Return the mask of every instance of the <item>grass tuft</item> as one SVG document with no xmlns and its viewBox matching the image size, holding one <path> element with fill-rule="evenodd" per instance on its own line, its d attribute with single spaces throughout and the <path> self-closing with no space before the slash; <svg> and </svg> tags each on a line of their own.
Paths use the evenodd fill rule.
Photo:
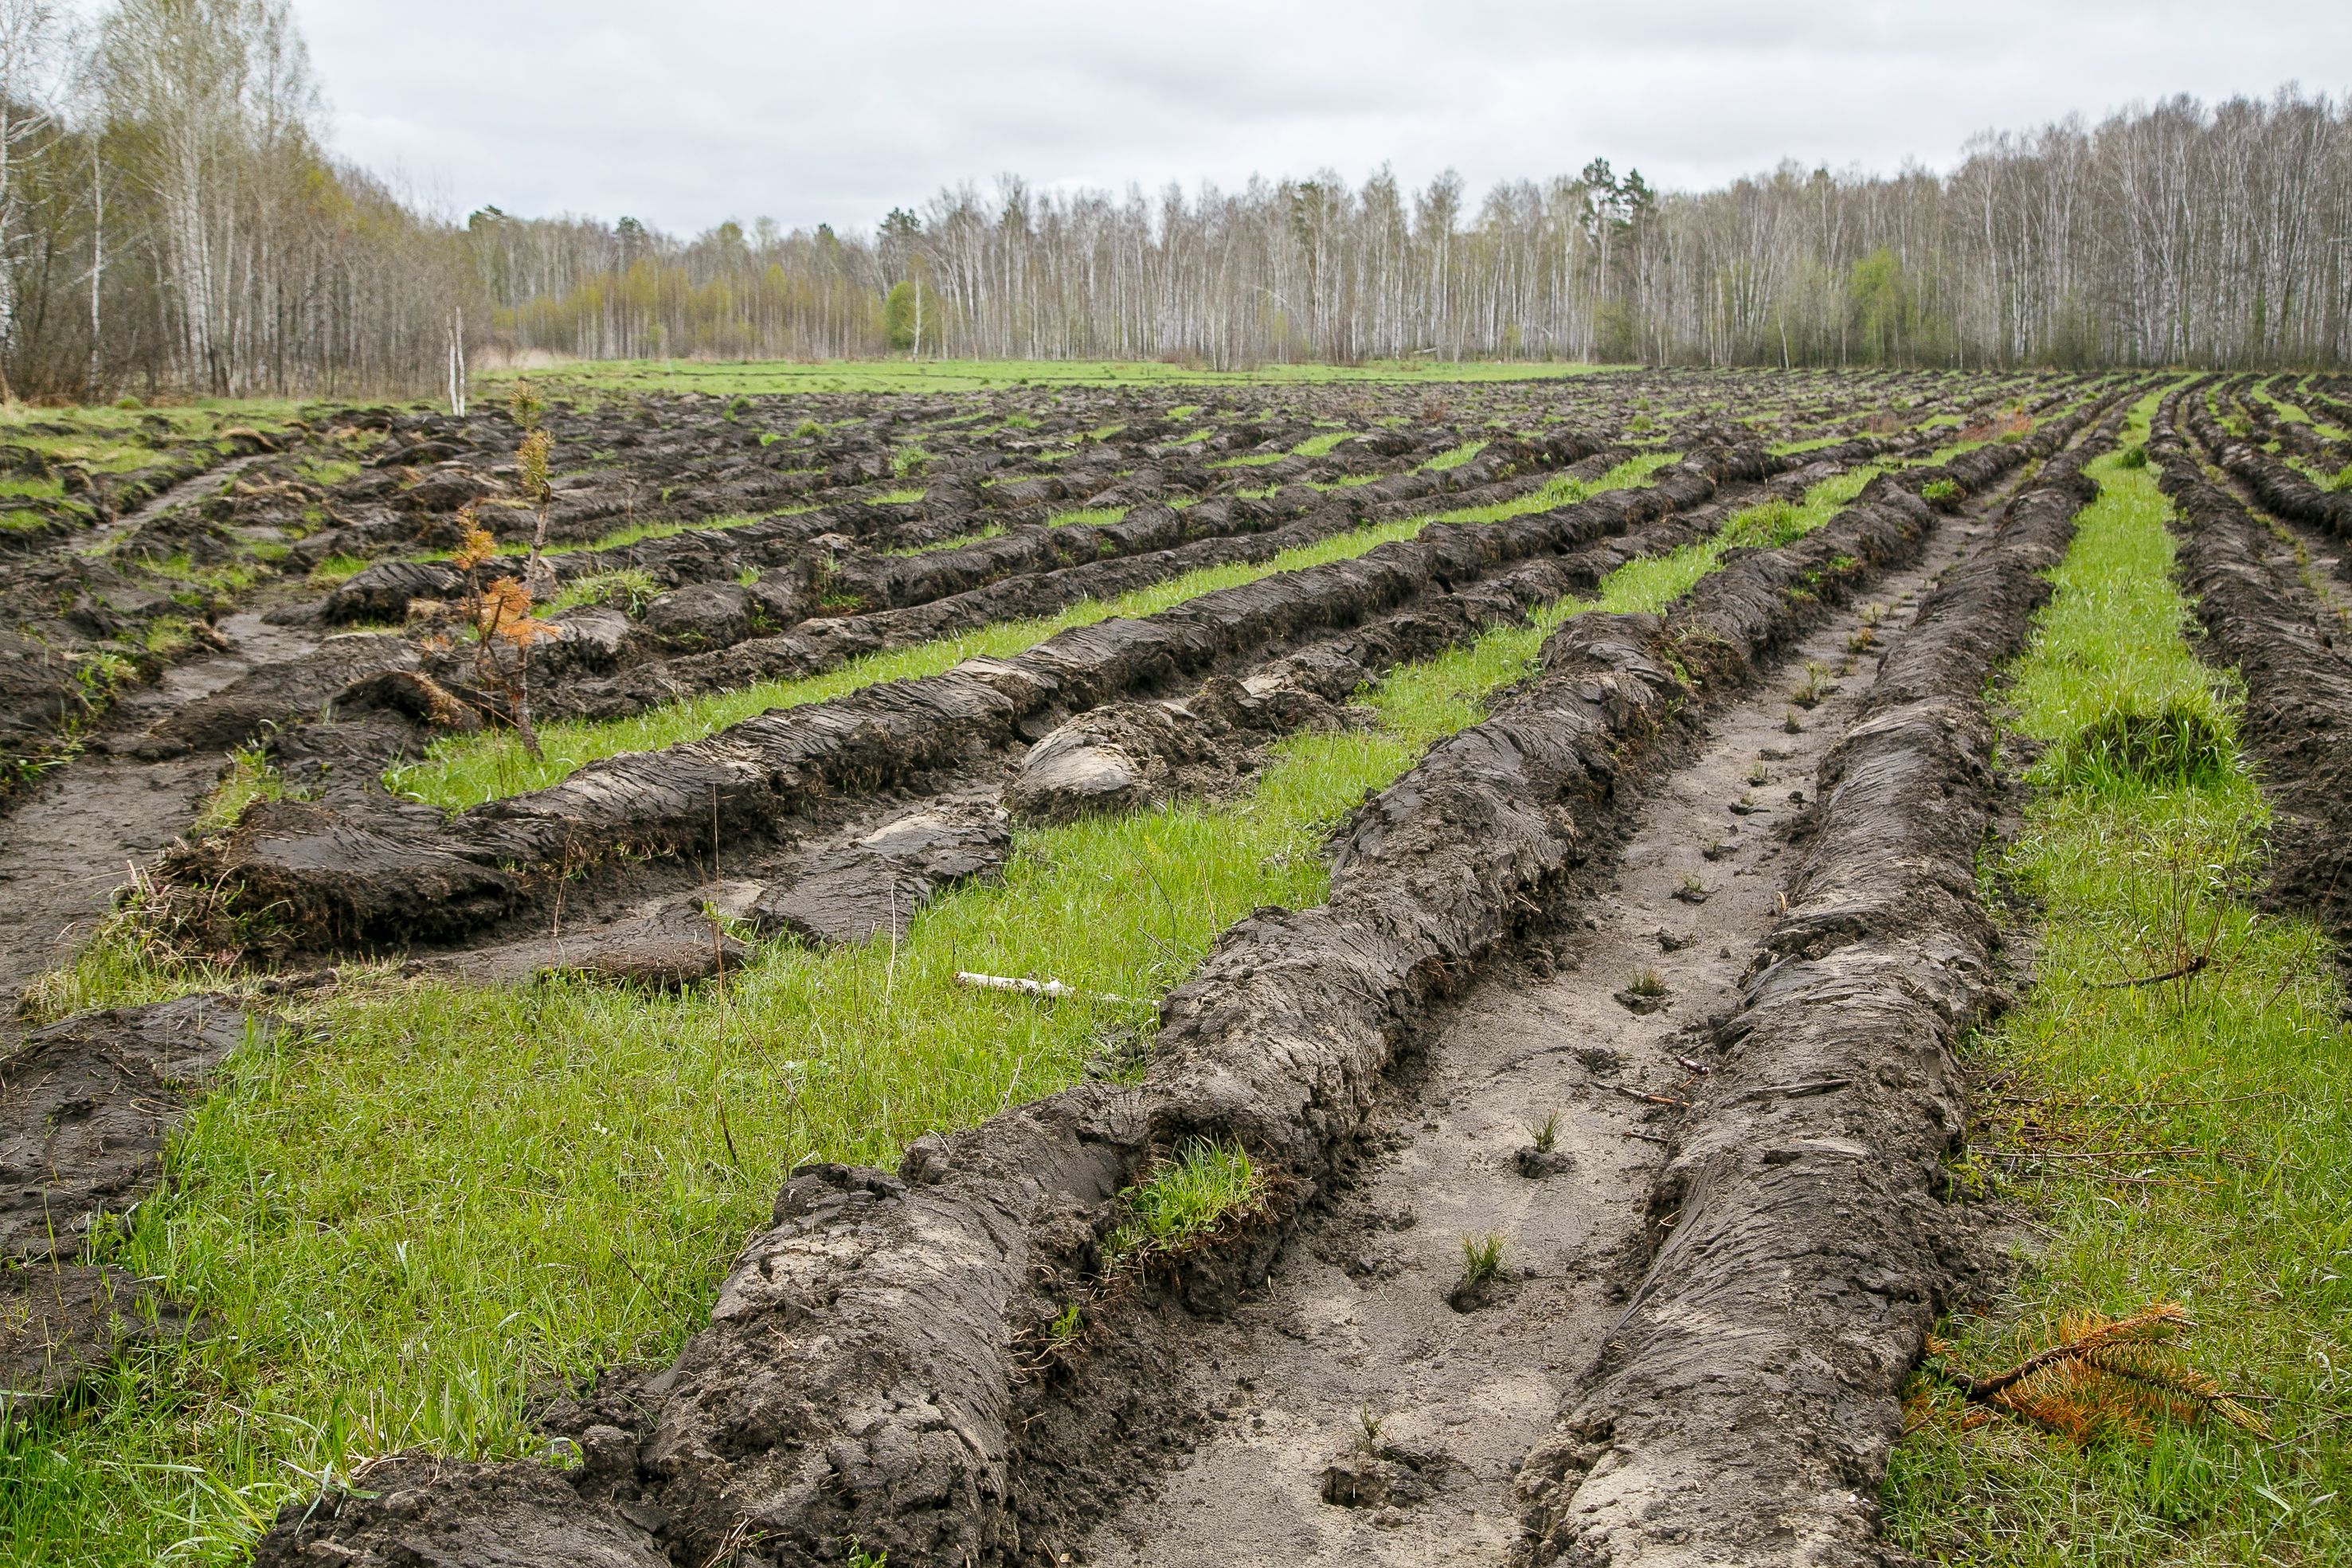
<svg viewBox="0 0 2352 1568">
<path fill-rule="evenodd" d="M 1193 1141 L 1120 1195 L 1127 1215 L 1105 1244 L 1106 1270 L 1133 1264 L 1149 1256 L 1177 1251 L 1262 1205 L 1265 1185 L 1263 1174 L 1239 1145 Z"/>
<path fill-rule="evenodd" d="M 2134 788 L 2200 786 L 2221 780 L 2237 762 L 2231 713 L 2210 690 L 2200 700 L 2172 695 L 2152 712 L 2140 711 L 2127 697 L 2063 739 L 2045 779 L 2061 789 L 2112 791 Z"/>
<path fill-rule="evenodd" d="M 1500 1231 L 1462 1237 L 1460 1244 L 1464 1259 L 1463 1270 L 1456 1286 L 1458 1293 L 1475 1291 L 1496 1281 L 1503 1274 L 1507 1240 Z"/>
<path fill-rule="evenodd" d="M 590 604 L 606 605 L 622 610 L 633 617 L 640 615 L 647 603 L 661 591 L 660 583 L 648 572 L 636 569 L 621 569 L 582 577 L 561 588 L 539 612 L 549 617 L 572 608 Z"/>
</svg>

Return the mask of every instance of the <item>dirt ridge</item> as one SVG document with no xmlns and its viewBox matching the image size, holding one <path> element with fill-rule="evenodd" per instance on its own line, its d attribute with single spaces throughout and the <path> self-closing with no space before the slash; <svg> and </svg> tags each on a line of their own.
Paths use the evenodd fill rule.
<svg viewBox="0 0 2352 1568">
<path fill-rule="evenodd" d="M 779 1196 L 775 1228 L 751 1240 L 724 1286 L 711 1323 L 665 1373 L 572 1414 L 587 1460 L 573 1483 L 591 1509 L 499 1490 L 518 1466 L 425 1465 L 390 1477 L 387 1500 L 338 1496 L 289 1513 L 261 1546 L 259 1562 L 291 1563 L 320 1539 L 385 1553 L 460 1540 L 498 1543 L 514 1563 L 567 1561 L 633 1527 L 637 1562 L 693 1562 L 734 1551 L 740 1563 L 837 1563 L 851 1539 L 907 1563 L 1031 1560 L 1052 1551 L 1034 1524 L 1056 1517 L 1056 1499 L 1023 1489 L 1087 1470 L 1024 1453 L 1009 1342 L 1087 1279 L 1114 1196 L 1150 1155 L 1198 1135 L 1240 1140 L 1275 1174 L 1279 1215 L 1343 1170 L 1379 1075 L 1427 999 L 1532 918 L 1640 776 L 1640 759 L 1715 694 L 1738 690 L 1754 659 L 1886 566 L 1916 558 L 1934 522 L 1928 507 L 1884 477 L 1814 534 L 1779 550 L 1737 553 L 1668 617 L 1580 615 L 1547 643 L 1543 675 L 1497 716 L 1448 740 L 1361 812 L 1337 853 L 1330 904 L 1317 911 L 1265 911 L 1230 930 L 1195 976 L 1163 1004 L 1163 1030 L 1142 1088 L 1084 1084 L 951 1137 L 918 1140 L 895 1175 L 833 1166 L 803 1170 Z M 1185 1264 L 1181 1295 L 1210 1308 L 1258 1273 L 1278 1234 L 1268 1222 Z M 2087 409 L 2021 444 L 1968 455 L 1979 481 L 2054 449 L 2093 413 Z M 1105 1442 L 1082 1421 L 1051 1424 L 1060 1439 Z"/>
<path fill-rule="evenodd" d="M 1939 1164 L 1966 1128 L 1965 1093 L 1951 1051 L 1963 1031 L 1998 999 L 1992 926 L 1974 897 L 1975 863 L 1996 810 L 1992 725 L 1981 695 L 1999 663 L 2021 648 L 2082 507 L 2095 493 L 2075 452 L 2054 459 L 2008 508 L 1992 538 L 1951 570 L 1889 653 L 1857 719 L 1822 763 L 1809 847 L 1738 1010 L 1714 1030 L 1715 1061 L 1683 1123 L 1651 1209 L 1663 1236 L 1656 1259 L 1617 1328 L 1600 1379 L 1521 1469 L 1522 1564 L 1883 1563 L 1874 1496 L 1899 1425 L 1896 1395 L 1950 1286 L 1973 1268 Z"/>
<path fill-rule="evenodd" d="M 2352 664 L 2315 594 L 2268 563 L 2267 534 L 2237 499 L 2206 479 L 2180 430 L 2180 406 L 2196 402 L 2193 392 L 2175 392 L 2158 409 L 2147 447 L 2179 520 L 2179 576 L 2192 597 L 2208 658 L 2238 670 L 2248 689 L 2242 720 L 2265 764 L 2262 788 L 2278 810 L 2271 841 L 2273 894 L 2283 902 L 2316 912 L 2341 949 L 2352 946 Z"/>
</svg>

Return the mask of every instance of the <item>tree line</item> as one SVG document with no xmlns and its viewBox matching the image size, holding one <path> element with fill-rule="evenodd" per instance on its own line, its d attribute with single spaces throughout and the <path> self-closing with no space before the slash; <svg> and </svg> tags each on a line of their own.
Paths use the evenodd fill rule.
<svg viewBox="0 0 2352 1568">
<path fill-rule="evenodd" d="M 457 308 L 471 298 L 486 322 L 489 311 L 459 228 L 425 216 L 379 180 L 334 158 L 320 133 L 320 104 L 302 41 L 282 0 L 116 0 L 92 17 L 56 0 L 0 0 L 0 369 L 7 394 L 89 400 L 143 391 L 243 394 L 352 392 L 436 385 Z"/>
<path fill-rule="evenodd" d="M 2208 107 L 2189 99 L 1976 140 L 1948 174 L 1914 167 L 1890 176 L 1792 165 L 1705 192 L 1662 191 L 1597 159 L 1573 175 L 1498 185 L 1474 206 L 1457 175 L 1408 192 L 1384 169 L 1353 188 L 1336 174 L 1159 193 L 1038 193 L 1018 179 L 950 188 L 857 238 L 727 225 L 683 244 L 631 226 L 497 225 L 481 237 L 531 262 L 505 268 L 498 324 L 516 346 L 584 356 L 914 352 L 997 358 L 1173 358 L 1225 367 L 1281 361 L 1505 357 L 1748 364 L 2343 366 L 2352 355 L 2352 115 L 2331 99 L 2288 92 Z"/>
<path fill-rule="evenodd" d="M 1475 203 L 1453 173 L 1410 191 L 1384 168 L 1353 187 L 1332 172 L 1222 189 L 1042 193 L 1017 178 L 950 187 L 862 232 L 729 222 L 686 239 L 629 219 L 527 218 L 483 206 L 460 222 L 429 214 L 326 147 L 318 92 L 285 0 L 118 0 L 89 21 L 57 0 L 0 0 L 0 373 L 7 394 L 94 399 L 135 390 L 284 394 L 441 390 L 457 356 L 836 358 L 898 352 L 947 357 L 1173 359 L 1228 367 L 1286 361 L 1504 357 L 1752 364 L 2344 366 L 2352 357 L 2352 111 L 2296 89 L 2207 106 L 2187 98 L 1975 140 L 1948 173 L 1912 166 L 1892 175 L 1784 165 L 1712 191 L 1670 192 L 1596 159 L 1571 176 L 1501 183 Z"/>
</svg>

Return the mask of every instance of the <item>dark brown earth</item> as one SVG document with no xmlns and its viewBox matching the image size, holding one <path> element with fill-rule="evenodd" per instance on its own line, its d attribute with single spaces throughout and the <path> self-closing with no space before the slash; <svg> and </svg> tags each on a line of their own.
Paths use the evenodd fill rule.
<svg viewBox="0 0 2352 1568">
<path fill-rule="evenodd" d="M 1486 722 L 1460 733 L 1362 810 L 1337 846 L 1330 904 L 1244 920 L 1162 1008 L 1162 1028 L 1140 1089 L 1090 1083 L 908 1152 L 896 1174 L 824 1166 L 797 1175 L 722 1288 L 711 1325 L 656 1380 L 638 1416 L 578 1440 L 607 1456 L 575 1476 L 593 1515 L 657 1539 L 673 1562 L 837 1563 L 852 1539 L 898 1562 L 1043 1560 L 1078 1545 L 1106 1495 L 1135 1479 L 1117 1434 L 1174 1433 L 1182 1421 L 1149 1372 L 1197 1340 L 1188 1313 L 1222 1314 L 1264 1277 L 1287 1223 L 1357 1170 L 1397 1051 L 1476 962 L 1508 950 L 1622 833 L 1655 777 L 1695 746 L 1699 719 L 1751 687 L 1792 643 L 1862 588 L 1918 563 L 1939 525 L 1912 492 L 1883 479 L 1824 528 L 1785 549 L 1737 555 L 1667 617 L 1576 617 L 1546 645 L 1542 675 Z M 1075 1292 L 1085 1298 L 1116 1194 L 1152 1155 L 1202 1135 L 1242 1142 L 1272 1176 L 1269 1213 L 1133 1293 L 1090 1298 L 1096 1326 L 1084 1354 L 1037 1378 L 1018 1353 Z M 413 1528 L 366 1498 L 336 1498 L 304 1520 L 291 1511 L 263 1551 L 274 1562 L 331 1537 L 387 1552 L 419 1530 L 475 1530 L 497 1467 L 427 1487 Z M 1861 1103 L 1940 1147 L 1934 1083 L 1897 1074 L 1884 1089 L 1831 1100 L 1841 1116 Z M 2010 563 L 1999 603 L 1968 602 L 1949 617 L 1989 651 L 2041 591 L 2030 564 Z M 1981 715 L 1956 738 L 1927 724 L 1935 746 L 1884 788 L 1982 786 L 1965 760 Z M 2083 427 L 2078 414 L 2017 447 L 1990 448 L 1952 465 L 1954 482 L 1974 493 Z M 1923 1329 L 1935 1279 L 1913 1282 L 1885 1335 Z M 1899 1365 L 1877 1362 L 1850 1398 L 1887 1400 Z M 1887 834 L 1901 804 L 1857 802 L 1864 838 Z M 1939 1052 L 1969 1009 L 1933 1016 L 1925 1052 Z M 1775 1079 L 1752 1113 L 1816 1098 Z M 1916 1245 L 1885 1260 L 1893 1274 L 1934 1272 Z M 1872 939 L 1866 919 L 1844 946 L 1850 975 Z M 1921 654 L 1927 671 L 1966 669 L 1967 654 Z M 1915 944 L 1943 906 L 1921 900 Z M 1929 833 L 1967 834 L 1965 811 Z M 1906 873 L 1948 884 L 1930 861 Z M 1801 1156 L 1785 1180 L 1816 1181 Z M 1661 1442 L 1655 1463 L 1690 1462 Z M 1763 1054 L 1732 1050 L 1735 1068 Z"/>
<path fill-rule="evenodd" d="M 2247 686 L 2242 722 L 2263 761 L 2263 791 L 2273 806 L 2272 890 L 2281 902 L 2318 915 L 2342 952 L 2352 940 L 2352 631 L 2338 610 L 2300 578 L 2292 557 L 2274 565 L 2275 540 L 2238 499 L 2206 477 L 2180 433 L 2182 408 L 2200 405 L 2197 388 L 2168 397 L 2153 426 L 2148 449 L 2180 521 L 2179 574 L 2193 601 L 2209 658 L 2238 672 Z"/>
<path fill-rule="evenodd" d="M 159 714 L 163 720 L 255 669 L 299 654 L 311 642 L 247 613 L 226 618 L 220 628 L 224 651 L 167 671 L 154 687 L 125 698 L 114 715 L 115 723 L 87 753 L 45 773 L 0 820 L 0 992 L 11 997 L 34 976 L 65 959 L 89 937 L 134 867 L 150 867 L 186 826 L 221 769 L 219 750 L 148 761 L 130 753 L 139 731 L 129 727 Z M 7 1011 L 0 1011 L 0 1038 L 8 1038 Z"/>
<path fill-rule="evenodd" d="M 915 913 L 944 891 L 962 882 L 992 876 L 1002 869 L 1013 847 L 1005 812 L 990 797 L 945 799 L 892 820 L 844 843 L 810 850 L 763 888 L 751 908 L 751 916 L 765 929 L 783 931 L 811 943 L 837 946 L 866 941 L 879 934 L 903 936 Z"/>
<path fill-rule="evenodd" d="M 0 1397 L 15 1416 L 68 1398 L 82 1379 L 104 1368 L 125 1346 L 180 1333 L 186 1326 L 179 1310 L 121 1270 L 82 1261 L 101 1228 L 117 1225 L 162 1181 L 164 1140 L 222 1059 L 268 1028 L 226 998 L 198 995 L 145 1007 L 87 1013 L 32 1032 L 0 1065 Z"/>
<path fill-rule="evenodd" d="M 1579 615 L 1546 643 L 1539 673 L 1341 825 L 1327 906 L 1255 913 L 1167 999 L 1141 1084 L 1095 1081 L 907 1150 L 895 1172 L 822 1166 L 797 1171 L 674 1366 L 614 1376 L 540 1416 L 577 1468 L 394 1458 L 289 1511 L 258 1549 L 263 1563 L 840 1563 L 855 1542 L 894 1562 L 1232 1561 L 1241 1522 L 1286 1519 L 1286 1556 L 1439 1562 L 1447 1551 L 1658 1553 L 1700 1537 L 1755 1554 L 1871 1551 L 1866 1485 L 1925 1316 L 1970 1266 L 1928 1180 L 1956 1104 L 1945 1048 L 1991 992 L 1957 846 L 1983 833 L 1980 689 L 2021 628 L 2081 492 L 2054 460 L 1988 538 L 1986 507 L 2094 420 L 2079 382 L 1886 376 L 1871 395 L 1969 415 L 2021 398 L 2049 416 L 2032 437 L 1880 478 L 1818 533 L 1780 549 L 1739 552 L 1662 617 Z M 624 524 L 702 525 L 551 558 L 565 584 L 627 570 L 530 655 L 542 714 L 612 715 L 1071 603 L 1391 519 L 1524 497 L 1562 472 L 1598 476 L 1644 431 L 1692 455 L 1643 486 L 1490 525 L 1432 525 L 1409 542 L 1059 636 L 1024 654 L 760 716 L 710 740 L 621 758 L 454 819 L 383 792 L 381 769 L 446 733 L 508 720 L 447 638 L 457 508 L 519 538 L 510 419 L 358 411 L 338 428 L 373 455 L 356 479 L 321 485 L 271 451 L 68 538 L 231 560 L 257 542 L 285 547 L 254 611 L 215 611 L 207 646 L 144 676 L 0 822 L 12 988 L 69 956 L 131 881 L 147 928 L 247 972 L 383 952 L 486 986 L 563 975 L 646 989 L 703 984 L 772 937 L 824 946 L 891 938 L 941 890 L 1002 869 L 1015 825 L 1238 790 L 1284 733 L 1361 723 L 1357 689 L 1857 462 L 1921 456 L 1950 431 L 1905 431 L 1765 382 L 1759 426 L 1647 409 L 1708 377 L 1583 378 L 1568 423 L 1527 391 L 1466 390 L 1457 409 L 1373 426 L 1370 393 L 1283 392 L 1182 444 L 1171 392 L 1008 393 L 978 434 L 956 400 L 835 400 L 805 434 L 790 413 L 684 397 L 557 410 L 556 538 L 589 546 Z M 121 1216 L 165 1180 L 164 1141 L 208 1072 L 264 1023 L 214 998 L 58 1022 L 0 1061 L 0 1198 L 16 1215 L 0 1364 L 18 1409 L 50 1410 L 130 1345 L 188 1333 L 201 1313 L 94 1261 Z M 1140 1273 L 1105 1274 L 1101 1244 L 1139 1175 L 1202 1137 L 1245 1146 L 1268 1181 L 1264 1206 Z M 252 745 L 285 787 L 205 841 L 173 847 L 230 749 Z M 1862 595 L 1907 596 L 1965 546 L 1968 559 L 1869 684 Z M 1476 1289 L 1446 1289 L 1464 1230 L 1511 1230 L 1509 1267 Z M 1717 1401 L 1728 1430 L 1780 1423 L 1731 1457 L 1658 1409 Z M 1753 1295 L 1759 1267 L 1809 1270 L 1824 1283 L 1807 1311 Z M 1801 660 L 1846 670 L 1790 735 L 1791 670 Z M 1316 458 L 1282 455 L 1337 418 L 1369 429 Z M 1744 1325 L 1694 1358 L 1685 1329 L 1702 1310 Z M 340 589 L 297 580 L 331 555 L 374 562 Z M 1864 1009 L 1909 1043 L 1894 1054 L 1852 1024 Z M 1057 1345 L 1047 1327 L 1074 1301 L 1085 1332 Z M 1157 1484 L 1171 1456 L 1197 1448 L 1192 1479 Z M 1053 520 L 1061 509 L 1117 505 L 1118 522 Z M 1487 447 L 1450 470 L 1422 465 L 1473 438 Z M 1791 458 L 1762 441 L 1844 437 Z M 1537 1148 L 1538 1101 L 1564 1115 Z"/>
</svg>

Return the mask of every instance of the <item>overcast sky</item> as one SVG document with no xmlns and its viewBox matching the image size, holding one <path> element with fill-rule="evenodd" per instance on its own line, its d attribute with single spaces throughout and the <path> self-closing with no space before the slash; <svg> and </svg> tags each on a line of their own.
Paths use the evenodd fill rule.
<svg viewBox="0 0 2352 1568">
<path fill-rule="evenodd" d="M 455 214 L 489 202 L 519 214 L 629 214 L 685 235 L 729 217 L 866 229 L 893 204 L 915 205 L 946 183 L 1017 172 L 1039 187 L 1162 185 L 1335 169 L 1353 183 L 1383 161 L 1414 186 L 1450 165 L 1479 193 L 1496 180 L 1571 172 L 1597 154 L 1666 185 L 1711 184 L 1781 159 L 1891 171 L 1908 158 L 1948 168 L 1969 135 L 2170 95 L 2266 95 L 2286 81 L 2339 94 L 2352 79 L 2352 4 L 2070 0 L 1794 5 L 1749 0 L 1641 0 L 1601 5 L 1496 0 L 1139 4 L 681 0 L 293 0 L 330 107 L 338 151 Z"/>
</svg>

